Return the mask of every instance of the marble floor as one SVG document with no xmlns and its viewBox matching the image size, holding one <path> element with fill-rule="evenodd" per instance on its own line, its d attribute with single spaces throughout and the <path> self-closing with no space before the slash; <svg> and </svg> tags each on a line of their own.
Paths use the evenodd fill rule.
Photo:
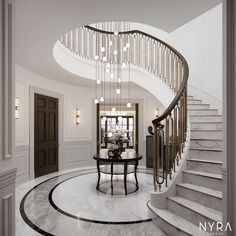
<svg viewBox="0 0 236 236">
<path fill-rule="evenodd" d="M 123 182 L 121 177 L 115 176 L 114 181 L 114 189 L 117 194 L 111 195 L 108 190 L 106 194 L 96 190 L 97 174 L 95 168 L 83 168 L 60 172 L 41 177 L 17 187 L 16 190 L 16 236 L 53 235 L 66 235 L 71 236 L 76 235 L 87 236 L 85 235 L 110 236 L 131 236 L 135 235 L 151 236 L 155 235 L 162 236 L 166 235 L 155 224 L 153 220 L 155 217 L 152 212 L 148 209 L 147 204 L 149 200 L 152 189 L 152 176 L 146 173 L 143 169 L 139 169 L 138 174 L 139 190 L 131 194 L 124 195 Z M 102 175 L 102 180 L 103 184 L 101 186 L 105 192 L 110 188 L 109 175 Z M 133 176 L 131 173 L 128 177 L 128 188 L 134 188 L 133 181 Z"/>
</svg>

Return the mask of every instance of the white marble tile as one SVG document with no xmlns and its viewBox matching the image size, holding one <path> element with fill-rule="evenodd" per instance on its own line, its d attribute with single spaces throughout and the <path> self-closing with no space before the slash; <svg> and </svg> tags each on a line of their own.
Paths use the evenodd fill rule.
<svg viewBox="0 0 236 236">
<path fill-rule="evenodd" d="M 222 180 L 218 178 L 222 177 L 220 176 L 222 175 L 209 173 L 195 171 L 190 170 L 184 171 L 183 172 L 183 182 L 185 182 L 201 186 L 217 190 L 222 191 Z M 217 178 L 213 177 L 215 176 L 219 177 Z"/>
<path fill-rule="evenodd" d="M 222 162 L 220 162 L 213 160 L 212 161 L 208 160 L 194 159 L 191 159 L 187 160 L 187 165 L 188 169 L 193 170 L 206 172 L 213 173 L 221 174 Z"/>
<path fill-rule="evenodd" d="M 222 192 L 215 190 L 199 186 L 186 183 L 181 183 L 176 186 L 176 192 L 178 196 L 188 199 L 203 205 L 210 208 L 215 209 L 219 211 L 222 211 Z"/>
<path fill-rule="evenodd" d="M 199 114 L 204 115 L 217 115 L 218 113 L 219 112 L 215 109 L 188 109 L 188 114 L 191 115 L 201 115 Z"/>
<path fill-rule="evenodd" d="M 209 104 L 188 104 L 188 109 L 209 109 Z"/>
<path fill-rule="evenodd" d="M 191 131 L 190 135 L 192 139 L 208 139 L 217 140 L 222 139 L 223 135 L 222 131 L 214 130 L 191 130 Z"/>
<path fill-rule="evenodd" d="M 190 151 L 189 155 L 190 159 L 196 159 L 194 158 L 198 159 L 209 160 L 222 161 L 223 158 L 222 151 L 212 150 L 196 149 L 190 149 Z"/>
<path fill-rule="evenodd" d="M 222 122 L 207 122 L 209 123 L 205 122 L 192 122 L 191 125 L 191 130 L 222 130 Z"/>
<path fill-rule="evenodd" d="M 197 225 L 200 223 L 198 222 L 202 222 L 211 221 L 209 222 L 217 221 L 221 222 L 222 220 L 222 214 L 218 211 L 214 209 L 204 206 L 200 204 L 181 197 L 175 196 L 176 197 L 172 197 L 168 198 L 168 209 L 186 219 Z"/>
<path fill-rule="evenodd" d="M 115 176 L 113 180 L 114 184 L 113 188 L 120 188 L 122 195 L 114 195 L 106 194 L 96 191 L 97 174 L 91 174 L 77 177 L 69 180 L 59 185 L 55 190 L 52 197 L 55 204 L 61 209 L 73 215 L 78 215 L 81 217 L 93 220 L 110 221 L 129 221 L 144 220 L 149 218 L 148 209 L 146 204 L 149 199 L 150 191 L 152 191 L 152 177 L 153 176 L 139 173 L 138 178 L 140 187 L 138 191 L 132 194 L 125 196 L 124 191 L 123 181 L 118 185 L 115 184 L 116 180 L 121 179 L 119 176 Z M 105 175 L 100 181 L 108 181 L 108 187 L 110 187 L 110 175 Z M 128 181 L 134 181 L 131 175 L 128 177 Z"/>
<path fill-rule="evenodd" d="M 191 140 L 190 141 L 190 147 L 193 148 L 211 149 L 221 149 L 223 148 L 223 144 L 222 140 L 211 140 L 197 139 L 193 139 Z"/>
<path fill-rule="evenodd" d="M 16 199 L 16 235 L 36 235 L 40 235 L 26 224 L 22 218 L 19 211 L 19 206 L 22 198 L 31 188 L 44 181 L 47 181 L 41 184 L 32 191 L 25 200 L 25 212 L 30 221 L 38 227 L 43 230 L 54 235 L 112 235 L 118 236 L 139 235 L 158 235 L 163 236 L 165 235 L 152 221 L 135 224 L 119 225 L 107 224 L 103 224 L 81 221 L 62 214 L 53 208 L 50 204 L 48 199 L 48 195 L 51 189 L 57 184 L 64 180 L 71 178 L 70 180 L 64 182 L 56 188 L 53 194 L 53 200 L 64 210 L 82 217 L 87 217 L 93 220 L 124 221 L 148 219 L 155 217 L 147 207 L 146 204 L 149 199 L 149 193 L 152 189 L 152 176 L 144 173 L 139 173 L 138 178 L 140 185 L 140 189 L 135 193 L 127 195 L 113 196 L 96 191 L 97 174 L 94 168 L 92 169 L 93 175 L 89 169 L 83 170 L 72 170 L 77 172 L 65 171 L 60 173 L 56 173 L 36 179 L 18 187 L 16 191 L 17 198 Z M 88 174 L 75 177 L 79 174 L 84 174 L 88 171 Z M 133 177 L 129 177 L 129 181 L 133 181 Z M 64 174 L 60 176 L 57 175 Z"/>
<path fill-rule="evenodd" d="M 197 114 L 199 115 L 190 115 L 190 121 L 193 122 L 222 122 L 222 116 L 220 115 L 201 115 Z"/>
</svg>

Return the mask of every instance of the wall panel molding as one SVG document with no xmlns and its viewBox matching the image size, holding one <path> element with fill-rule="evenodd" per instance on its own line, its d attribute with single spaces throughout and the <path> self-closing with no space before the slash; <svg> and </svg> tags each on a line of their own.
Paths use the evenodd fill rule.
<svg viewBox="0 0 236 236">
<path fill-rule="evenodd" d="M 224 33 L 224 47 L 225 53 L 223 62 L 224 64 L 224 84 L 223 82 L 224 95 L 223 97 L 225 106 L 224 107 L 223 117 L 225 130 L 223 130 L 224 144 L 224 148 L 223 153 L 226 158 L 226 163 L 224 163 L 224 166 L 227 170 L 227 177 L 226 175 L 227 184 L 224 188 L 223 195 L 223 205 L 224 209 L 223 218 L 225 223 L 229 221 L 234 231 L 226 232 L 227 236 L 236 235 L 236 172 L 236 159 L 235 161 L 236 153 L 236 127 L 235 123 L 236 119 L 236 97 L 235 93 L 236 89 L 236 84 L 235 80 L 236 74 L 236 69 L 235 67 L 236 59 L 236 2 L 233 0 L 224 0 L 223 3 L 224 8 L 223 8 L 225 32 Z"/>
<path fill-rule="evenodd" d="M 0 235 L 5 236 L 14 236 L 15 234 L 15 184 L 16 172 L 16 168 L 1 172 L 0 175 L 0 216 L 1 214 L 0 221 Z"/>
<path fill-rule="evenodd" d="M 16 182 L 16 184 L 17 186 L 23 183 L 24 183 L 29 180 L 30 171 L 29 170 L 29 145 L 24 145 L 20 146 L 16 146 L 15 149 L 15 163 L 17 167 Z"/>
<path fill-rule="evenodd" d="M 65 167 L 66 169 L 83 167 L 92 165 L 92 140 L 86 140 L 80 141 L 82 140 L 79 140 L 75 141 L 65 141 L 64 144 L 64 157 Z"/>
<path fill-rule="evenodd" d="M 2 202 L 3 208 L 3 218 L 2 230 L 3 236 L 7 236 L 12 235 L 13 232 L 11 231 L 13 230 L 12 223 L 11 218 L 12 220 L 13 214 L 13 195 L 11 194 L 7 195 L 9 196 L 4 197 Z"/>
<path fill-rule="evenodd" d="M 1 173 L 0 174 L 0 189 L 14 182 L 15 180 L 16 172 L 16 168 L 6 171 L 5 171 Z"/>
<path fill-rule="evenodd" d="M 2 103 L 2 111 L 3 115 L 2 126 L 2 134 L 3 142 L 2 146 L 3 152 L 3 159 L 7 159 L 12 157 L 14 152 L 14 121 L 15 123 L 14 116 L 14 100 L 15 88 L 14 68 L 15 64 L 14 63 L 14 0 L 3 0 L 2 3 L 2 28 L 3 35 L 2 48 L 3 48 L 2 55 L 2 98 L 3 96 Z"/>
</svg>

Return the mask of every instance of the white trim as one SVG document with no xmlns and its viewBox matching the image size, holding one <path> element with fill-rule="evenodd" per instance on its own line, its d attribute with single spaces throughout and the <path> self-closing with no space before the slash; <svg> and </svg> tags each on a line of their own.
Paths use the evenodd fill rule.
<svg viewBox="0 0 236 236">
<path fill-rule="evenodd" d="M 31 179 L 35 178 L 34 167 L 34 94 L 37 93 L 47 96 L 49 96 L 57 98 L 58 100 L 59 107 L 58 108 L 58 136 L 59 143 L 58 154 L 58 163 L 59 163 L 58 167 L 59 171 L 63 170 L 64 168 L 64 158 L 63 160 L 64 152 L 64 142 L 63 144 L 64 136 L 64 95 L 60 94 L 50 91 L 39 88 L 38 87 L 30 86 L 29 101 L 30 99 L 30 112 L 29 110 L 30 126 L 30 154 L 29 158 L 30 178 Z"/>
<path fill-rule="evenodd" d="M 223 221 L 225 226 L 228 221 L 233 229 L 233 231 L 225 232 L 225 235 L 230 236 L 235 235 L 236 229 L 235 230 L 236 224 L 236 172 L 235 174 L 236 166 L 236 162 L 235 158 L 236 154 L 236 147 L 235 143 L 236 139 L 236 127 L 235 123 L 236 119 L 236 98 L 235 94 L 236 88 L 235 78 L 236 74 L 235 64 L 236 60 L 236 29 L 235 31 L 236 23 L 236 4 L 234 0 L 224 0 L 223 3 L 223 69 L 223 114 L 223 159 L 223 204 Z"/>
<path fill-rule="evenodd" d="M 2 139 L 3 146 L 2 144 L 3 154 L 3 159 L 8 159 L 14 156 L 14 144 L 15 146 L 14 133 L 15 129 L 14 127 L 15 123 L 14 116 L 14 111 L 15 107 L 14 106 L 15 82 L 14 59 L 14 0 L 3 0 L 3 18 L 2 16 L 3 22 L 2 24 L 3 28 L 3 48 L 2 55 L 3 53 L 2 63 L 2 67 L 3 71 L 2 76 L 2 84 L 3 82 L 2 91 L 2 108 L 3 120 L 2 135 L 3 141 Z"/>
<path fill-rule="evenodd" d="M 15 182 L 16 174 L 16 168 L 15 168 L 8 170 L 0 173 L 0 189 L 6 186 L 7 186 L 12 183 Z"/>
<path fill-rule="evenodd" d="M 2 226 L 3 226 L 2 231 L 3 236 L 8 236 L 13 235 L 13 226 L 14 222 L 12 222 L 13 216 L 13 207 L 14 209 L 13 202 L 13 197 L 12 193 L 11 193 L 4 197 L 3 197 L 2 201 L 3 207 L 3 216 L 2 221 L 3 219 Z"/>
</svg>

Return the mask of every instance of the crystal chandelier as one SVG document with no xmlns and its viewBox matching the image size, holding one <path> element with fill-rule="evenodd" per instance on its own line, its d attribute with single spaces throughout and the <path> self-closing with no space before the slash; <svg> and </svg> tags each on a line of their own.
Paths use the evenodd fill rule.
<svg viewBox="0 0 236 236">
<path fill-rule="evenodd" d="M 129 109 L 132 105 L 130 99 L 130 54 L 131 42 L 130 38 L 131 36 L 127 33 L 130 29 L 130 23 L 126 22 L 108 22 L 104 23 L 98 23 L 94 26 L 99 30 L 95 34 L 95 43 L 96 45 L 94 54 L 95 68 L 95 76 L 96 80 L 95 87 L 95 95 L 94 104 L 102 103 L 104 104 L 108 102 L 105 95 L 105 86 L 106 82 L 110 84 L 107 88 L 110 92 L 110 112 L 114 114 L 115 113 L 121 116 L 119 109 L 117 108 L 121 106 L 121 98 L 123 94 L 122 88 L 122 84 L 127 78 L 128 84 L 128 91 L 127 106 Z M 128 75 L 125 79 L 125 75 L 124 71 L 128 71 Z M 105 31 L 100 33 L 100 30 Z"/>
</svg>

